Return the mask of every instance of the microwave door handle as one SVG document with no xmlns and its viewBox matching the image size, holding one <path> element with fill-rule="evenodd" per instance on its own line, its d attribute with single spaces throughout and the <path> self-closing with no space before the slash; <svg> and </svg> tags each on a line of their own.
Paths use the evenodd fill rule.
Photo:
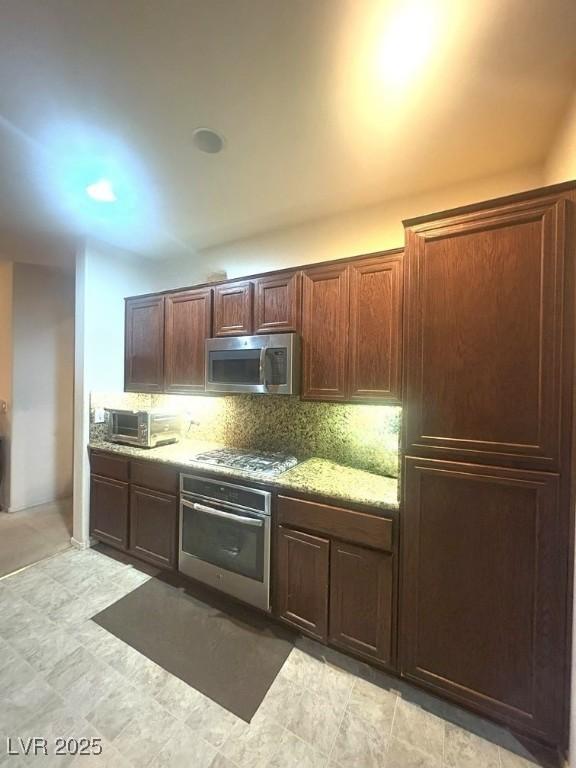
<svg viewBox="0 0 576 768">
<path fill-rule="evenodd" d="M 263 346 L 260 351 L 259 371 L 260 381 L 265 390 L 269 389 L 268 388 L 266 377 L 266 359 L 268 348 Z"/>
<path fill-rule="evenodd" d="M 189 502 L 183 500 L 182 504 L 197 511 L 214 516 L 232 520 L 244 524 L 255 527 L 261 527 L 264 521 L 245 517 L 236 514 L 230 513 L 201 504 L 195 503 L 190 504 Z"/>
</svg>

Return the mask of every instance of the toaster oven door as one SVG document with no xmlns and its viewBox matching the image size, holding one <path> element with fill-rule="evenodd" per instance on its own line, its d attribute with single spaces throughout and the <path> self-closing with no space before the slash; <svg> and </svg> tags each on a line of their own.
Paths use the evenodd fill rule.
<svg viewBox="0 0 576 768">
<path fill-rule="evenodd" d="M 137 445 L 142 445 L 143 441 L 142 428 L 142 422 L 139 413 L 126 411 L 109 411 L 109 417 L 108 436 L 111 441 L 120 442 Z"/>
</svg>

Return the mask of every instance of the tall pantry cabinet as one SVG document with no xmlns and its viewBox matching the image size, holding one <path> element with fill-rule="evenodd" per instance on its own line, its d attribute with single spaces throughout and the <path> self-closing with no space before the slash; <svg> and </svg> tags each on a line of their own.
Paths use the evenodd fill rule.
<svg viewBox="0 0 576 768">
<path fill-rule="evenodd" d="M 565 734 L 568 669 L 568 605 L 572 532 L 570 521 L 573 406 L 574 288 L 574 216 L 576 185 L 566 184 L 405 222 L 406 228 L 405 279 L 404 486 L 400 662 L 403 676 L 549 743 L 560 744 Z"/>
</svg>

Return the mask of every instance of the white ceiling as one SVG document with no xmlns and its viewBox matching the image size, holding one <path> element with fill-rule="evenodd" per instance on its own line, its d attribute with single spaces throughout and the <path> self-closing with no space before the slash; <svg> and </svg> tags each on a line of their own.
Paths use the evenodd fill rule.
<svg viewBox="0 0 576 768">
<path fill-rule="evenodd" d="M 160 255 L 220 243 L 260 231 L 543 161 L 576 84 L 576 1 L 565 0 L 0 0 L 0 226 L 88 232 L 138 251 Z M 87 207 L 82 195 L 86 162 L 92 175 L 110 175 L 117 189 L 118 204 Z M 220 155 L 204 155 L 193 147 L 190 136 L 197 126 L 216 127 L 226 138 L 226 148 Z M 397 18 L 408 7 L 414 9 L 414 33 L 405 37 Z M 391 57 L 398 71 L 390 78 Z"/>
</svg>

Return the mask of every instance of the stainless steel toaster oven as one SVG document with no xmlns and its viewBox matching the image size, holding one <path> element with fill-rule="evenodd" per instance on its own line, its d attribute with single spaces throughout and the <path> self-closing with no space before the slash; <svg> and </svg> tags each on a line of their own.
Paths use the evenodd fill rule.
<svg viewBox="0 0 576 768">
<path fill-rule="evenodd" d="M 149 448 L 176 442 L 180 439 L 181 425 L 180 418 L 177 414 L 158 410 L 139 411 L 112 409 L 106 409 L 108 441 L 147 448 Z"/>
</svg>

